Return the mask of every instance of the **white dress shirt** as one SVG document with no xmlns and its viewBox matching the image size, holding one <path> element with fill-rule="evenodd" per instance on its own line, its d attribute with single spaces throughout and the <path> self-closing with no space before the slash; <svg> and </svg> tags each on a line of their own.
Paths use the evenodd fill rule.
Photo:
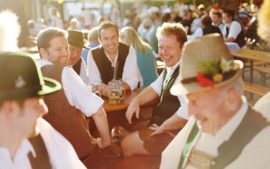
<svg viewBox="0 0 270 169">
<path fill-rule="evenodd" d="M 128 55 L 125 62 L 124 69 L 123 67 L 122 81 L 126 83 L 130 86 L 131 90 L 133 90 L 138 87 L 138 82 L 142 83 L 143 82 L 142 77 L 139 72 L 139 69 L 137 65 L 137 61 L 136 54 L 134 48 L 130 46 Z M 87 59 L 88 66 L 87 64 L 88 69 L 89 83 L 91 84 L 98 85 L 102 84 L 102 81 L 100 73 L 98 68 L 93 58 L 92 53 L 93 52 L 89 52 L 87 57 L 88 61 Z M 117 54 L 113 63 L 111 59 L 110 59 L 106 52 L 105 53 L 112 65 L 111 66 L 115 68 L 117 62 L 116 62 L 118 58 L 118 52 L 117 50 Z M 114 75 L 115 77 L 115 72 Z"/>
<path fill-rule="evenodd" d="M 190 41 L 194 39 L 196 39 L 203 36 L 203 31 L 201 27 L 199 28 L 196 29 L 196 30 L 189 40 Z"/>
<path fill-rule="evenodd" d="M 185 96 L 181 95 L 179 96 L 178 97 L 179 101 L 181 104 L 181 105 L 177 111 L 177 115 L 182 118 L 188 120 L 189 118 L 186 111 L 187 111 L 187 102 L 188 102 Z M 155 81 L 150 85 L 155 91 L 160 97 L 161 95 L 162 84 L 164 70 L 160 75 L 156 81 Z M 164 81 L 163 86 L 164 89 L 166 82 L 171 76 L 174 72 L 174 71 L 179 65 L 181 61 L 181 59 L 179 62 L 172 67 L 167 67 L 167 74 Z M 174 84 L 178 83 L 180 80 L 180 75 L 178 75 L 178 76 L 174 82 Z M 162 98 L 161 99 L 162 101 Z"/>
<path fill-rule="evenodd" d="M 88 84 L 89 78 L 88 79 L 88 74 L 86 66 L 86 64 L 83 58 L 82 59 L 80 70 L 80 76 L 84 83 L 87 84 Z"/>
<path fill-rule="evenodd" d="M 268 93 L 259 99 L 254 106 L 254 109 L 259 112 L 266 118 L 270 121 L 270 92 L 268 92 Z"/>
<path fill-rule="evenodd" d="M 88 117 L 92 116 L 103 104 L 104 102 L 101 98 L 94 94 L 88 89 L 86 85 L 73 69 L 73 68 L 67 66 L 63 68 L 62 75 L 62 84 L 64 92 L 69 103 L 73 106 L 80 110 Z M 48 65 L 52 65 L 53 63 L 46 61 L 40 60 L 36 62 L 39 64 L 37 65 L 41 68 L 43 66 Z"/>
<path fill-rule="evenodd" d="M 218 26 L 221 32 L 223 31 L 224 26 L 223 22 L 222 24 L 220 20 L 216 25 L 213 26 Z M 220 25 L 220 23 L 221 23 L 221 24 Z"/>
<path fill-rule="evenodd" d="M 68 140 L 65 138 L 57 131 L 47 122 L 43 118 L 39 118 L 37 122 L 37 126 L 39 129 L 47 150 L 50 162 L 52 169 L 87 169 L 79 159 L 74 149 Z M 32 145 L 27 138 L 21 141 L 21 142 L 16 152 L 13 160 L 11 159 L 9 150 L 5 147 L 0 147 L 0 169 L 32 169 L 30 162 L 28 158 L 28 152 L 32 152 L 33 156 L 36 157 L 35 151 Z"/>
<path fill-rule="evenodd" d="M 270 169 L 270 134 L 270 125 L 259 132 L 244 148 L 238 158 L 228 165 L 225 169 Z M 220 129 L 213 135 L 206 133 L 202 133 L 199 139 L 194 148 L 194 149 L 208 154 L 214 157 L 218 157 L 218 147 L 226 141 L 228 141 L 233 133 L 239 125 L 244 117 L 248 109 L 248 104 L 245 97 L 242 95 L 243 104 L 237 113 Z M 160 169 L 175 169 L 178 167 L 184 144 L 190 129 L 192 123 L 194 119 L 192 116 L 186 125 L 178 134 L 163 152 L 162 155 L 161 165 Z M 194 169 L 194 167 L 188 164 L 184 169 Z"/>
</svg>

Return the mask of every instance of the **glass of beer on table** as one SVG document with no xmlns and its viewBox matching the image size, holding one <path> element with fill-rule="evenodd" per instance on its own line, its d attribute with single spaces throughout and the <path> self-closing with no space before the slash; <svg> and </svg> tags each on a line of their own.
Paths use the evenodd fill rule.
<svg viewBox="0 0 270 169">
<path fill-rule="evenodd" d="M 100 92 L 97 90 L 96 91 L 96 86 L 93 84 L 88 84 L 87 86 L 91 92 L 99 96 L 101 96 Z"/>
<path fill-rule="evenodd" d="M 121 100 L 125 97 L 125 90 L 122 89 L 124 89 L 118 80 L 113 80 L 108 83 L 108 90 L 109 104 L 114 104 L 112 105 L 119 104 Z"/>
</svg>

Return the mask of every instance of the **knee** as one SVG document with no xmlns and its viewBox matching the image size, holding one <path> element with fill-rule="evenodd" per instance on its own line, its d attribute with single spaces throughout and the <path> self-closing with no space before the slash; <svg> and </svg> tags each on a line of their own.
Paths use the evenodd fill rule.
<svg viewBox="0 0 270 169">
<path fill-rule="evenodd" d="M 129 135 L 128 135 L 125 137 L 123 139 L 121 143 L 121 147 L 123 152 L 123 156 L 129 156 L 133 155 L 133 150 L 132 137 L 130 133 Z"/>
</svg>

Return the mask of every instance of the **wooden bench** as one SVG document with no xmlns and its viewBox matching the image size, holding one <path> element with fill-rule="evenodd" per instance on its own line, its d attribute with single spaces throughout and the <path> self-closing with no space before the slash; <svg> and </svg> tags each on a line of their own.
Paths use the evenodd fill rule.
<svg viewBox="0 0 270 169">
<path fill-rule="evenodd" d="M 122 157 L 121 159 L 107 169 L 158 169 L 160 166 L 161 159 L 161 155 L 136 155 L 134 156 Z"/>
<path fill-rule="evenodd" d="M 265 86 L 266 80 L 266 74 L 270 74 L 270 68 L 266 67 L 255 67 L 252 69 L 260 73 L 261 75 L 261 85 Z"/>
<path fill-rule="evenodd" d="M 254 61 L 253 64 L 253 66 L 260 66 L 267 65 L 267 63 L 266 62 L 258 61 Z M 250 61 L 247 61 L 245 64 L 246 67 L 250 67 Z"/>
<path fill-rule="evenodd" d="M 254 94 L 261 96 L 262 96 L 269 92 L 270 90 L 270 88 L 269 88 L 255 84 L 254 84 L 244 81 L 244 91 Z"/>
</svg>

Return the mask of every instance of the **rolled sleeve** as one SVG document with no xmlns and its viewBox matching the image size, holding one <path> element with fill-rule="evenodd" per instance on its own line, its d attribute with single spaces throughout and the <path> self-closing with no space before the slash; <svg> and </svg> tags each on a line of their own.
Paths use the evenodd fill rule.
<svg viewBox="0 0 270 169">
<path fill-rule="evenodd" d="M 189 117 L 187 113 L 187 106 L 188 102 L 187 98 L 183 95 L 179 95 L 181 96 L 178 96 L 179 101 L 181 105 L 177 111 L 177 115 L 182 118 L 188 120 L 189 120 Z"/>
<path fill-rule="evenodd" d="M 130 86 L 131 90 L 133 90 L 137 88 L 139 80 L 138 70 L 136 54 L 134 48 L 130 46 L 129 51 L 129 53 L 126 59 L 126 61 L 124 67 L 123 75 L 122 80 Z"/>
<path fill-rule="evenodd" d="M 68 101 L 70 104 L 80 110 L 88 117 L 92 115 L 103 105 L 104 101 L 99 97 L 91 92 L 90 91 L 79 76 L 76 73 L 73 69 L 67 66 L 63 69 L 62 76 L 62 82 L 64 91 Z"/>
<path fill-rule="evenodd" d="M 240 34 L 241 30 L 241 26 L 237 21 L 233 21 L 231 24 L 230 28 L 229 31 L 230 29 L 228 36 L 228 38 L 234 38 L 236 41 L 237 36 Z"/>
</svg>

